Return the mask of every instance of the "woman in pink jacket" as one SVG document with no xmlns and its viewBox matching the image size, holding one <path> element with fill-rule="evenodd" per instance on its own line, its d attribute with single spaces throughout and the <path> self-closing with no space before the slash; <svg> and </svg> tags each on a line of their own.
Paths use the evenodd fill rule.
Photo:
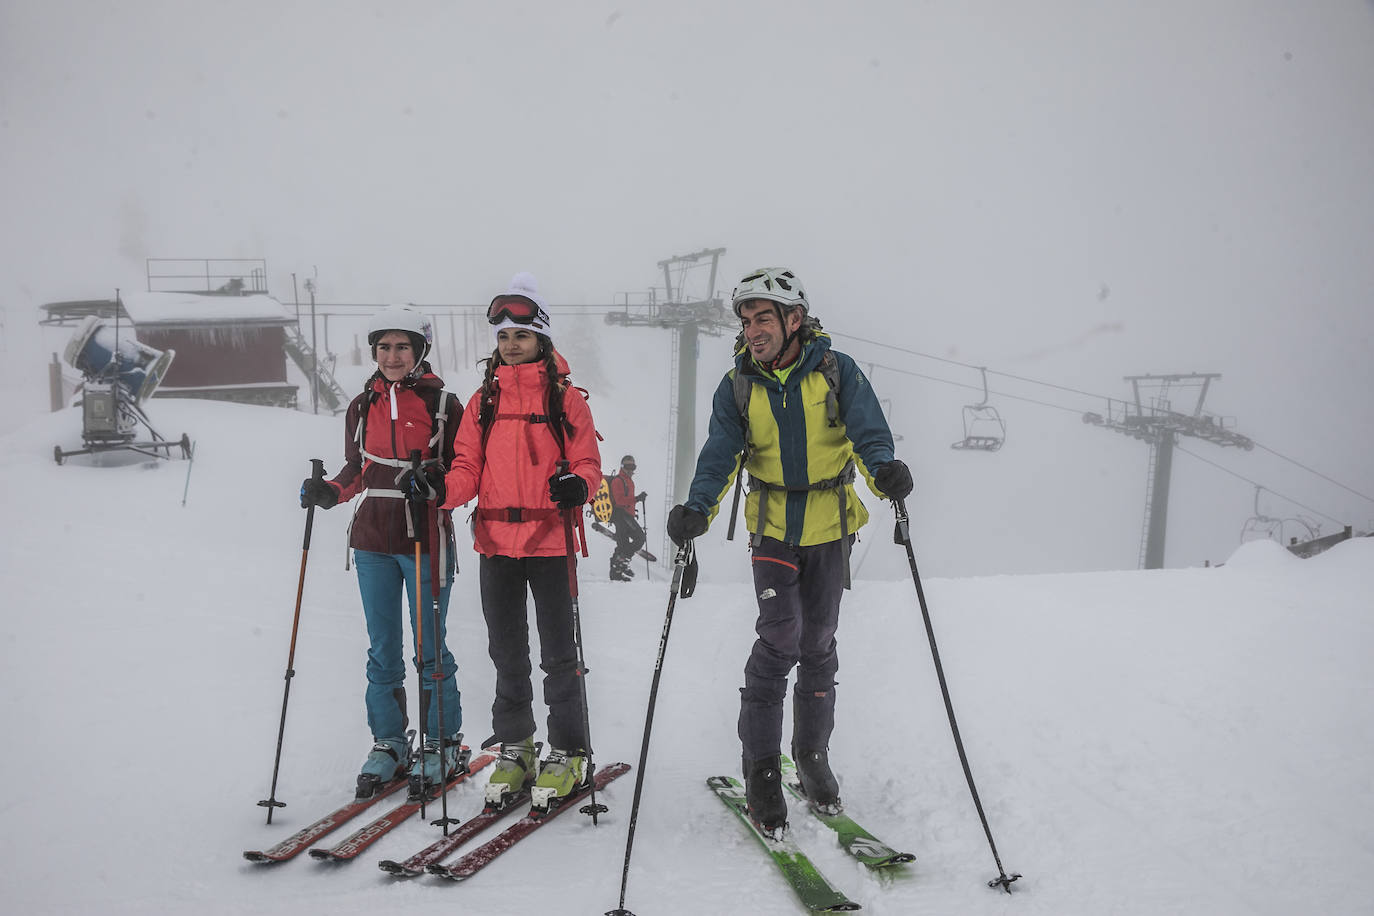
<svg viewBox="0 0 1374 916">
<path fill-rule="evenodd" d="M 470 400 L 457 433 L 454 458 L 446 479 L 446 509 L 478 499 L 472 521 L 483 611 L 488 629 L 490 656 L 497 671 L 492 730 L 505 747 L 487 785 L 487 801 L 499 805 L 531 784 L 535 803 L 546 807 L 585 782 L 588 737 L 577 663 L 567 526 L 601 481 L 597 436 L 586 400 L 567 380 L 568 366 L 554 349 L 550 319 L 533 275 L 518 273 L 507 291 L 493 298 L 487 314 L 497 341 L 481 387 Z M 527 605 L 532 593 L 540 641 L 549 753 L 537 769 Z"/>
</svg>

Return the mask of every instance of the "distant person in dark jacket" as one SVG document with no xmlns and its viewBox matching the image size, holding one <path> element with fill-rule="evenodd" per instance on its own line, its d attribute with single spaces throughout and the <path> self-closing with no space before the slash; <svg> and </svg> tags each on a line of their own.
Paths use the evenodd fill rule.
<svg viewBox="0 0 1374 916">
<path fill-rule="evenodd" d="M 345 413 L 345 466 L 333 480 L 306 479 L 301 488 L 301 505 L 327 508 L 358 497 L 350 535 L 369 640 L 365 705 L 374 743 L 357 780 L 357 796 L 370 798 L 378 786 L 404 773 L 410 765 L 403 630 L 408 619 L 414 637 L 417 599 L 420 606 L 424 659 L 411 659 L 421 670 L 424 689 L 420 707 L 426 717 L 427 746 L 410 773 L 432 786 L 441 782 L 441 766 L 451 771 L 460 757 L 461 698 L 456 681 L 456 664 L 446 645 L 446 618 L 455 560 L 451 513 L 439 508 L 444 498 L 444 473 L 452 460 L 462 408 L 425 361 L 432 338 L 431 320 L 412 308 L 396 306 L 384 310 L 370 321 L 368 339 L 377 368 Z M 438 702 L 432 702 L 435 634 L 430 632 L 431 550 L 437 550 L 441 587 L 439 592 L 443 722 L 439 720 Z M 419 450 L 422 468 L 418 474 L 412 468 L 411 450 Z M 418 596 L 415 544 L 420 546 Z M 408 594 L 409 612 L 402 605 Z"/>
</svg>

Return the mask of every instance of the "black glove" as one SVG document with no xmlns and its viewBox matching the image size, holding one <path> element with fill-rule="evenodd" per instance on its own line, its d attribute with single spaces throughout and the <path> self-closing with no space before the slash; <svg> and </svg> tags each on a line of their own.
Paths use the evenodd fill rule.
<svg viewBox="0 0 1374 916">
<path fill-rule="evenodd" d="M 635 498 L 635 502 L 645 502 L 647 498 L 647 492 L 640 492 Z"/>
<path fill-rule="evenodd" d="M 693 539 L 705 533 L 708 527 L 708 519 L 703 513 L 680 504 L 673 507 L 668 516 L 666 530 L 670 538 L 676 545 L 681 546 L 685 541 Z"/>
<path fill-rule="evenodd" d="M 398 486 L 411 502 L 435 502 L 437 506 L 443 504 L 446 494 L 444 471 L 433 465 L 416 473 L 413 469 L 409 469 L 403 474 L 398 482 Z"/>
<path fill-rule="evenodd" d="M 321 478 L 312 477 L 304 480 L 300 489 L 300 504 L 302 508 L 317 506 L 326 510 L 336 505 L 338 501 L 339 491 L 332 485 Z"/>
<path fill-rule="evenodd" d="M 564 509 L 576 508 L 587 501 L 588 489 L 586 482 L 579 476 L 570 472 L 556 473 L 549 478 L 549 492 L 550 498 L 559 508 Z"/>
<path fill-rule="evenodd" d="M 874 470 L 873 481 L 886 497 L 895 500 L 904 499 L 913 491 L 913 482 L 911 474 L 905 463 L 900 460 L 895 459 L 879 466 Z"/>
</svg>

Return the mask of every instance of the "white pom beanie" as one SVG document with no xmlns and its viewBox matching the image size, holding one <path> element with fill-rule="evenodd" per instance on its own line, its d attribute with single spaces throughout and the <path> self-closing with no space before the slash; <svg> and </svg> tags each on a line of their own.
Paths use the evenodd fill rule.
<svg viewBox="0 0 1374 916">
<path fill-rule="evenodd" d="M 500 329 L 509 328 L 530 330 L 547 337 L 552 341 L 553 337 L 550 320 L 545 301 L 538 291 L 537 279 L 529 272 L 521 271 L 514 275 L 507 290 L 492 299 L 492 305 L 502 298 L 517 297 L 525 299 L 535 304 L 538 308 L 538 315 L 530 322 L 517 322 L 506 316 L 500 323 L 492 325 L 493 334 L 498 336 Z"/>
</svg>

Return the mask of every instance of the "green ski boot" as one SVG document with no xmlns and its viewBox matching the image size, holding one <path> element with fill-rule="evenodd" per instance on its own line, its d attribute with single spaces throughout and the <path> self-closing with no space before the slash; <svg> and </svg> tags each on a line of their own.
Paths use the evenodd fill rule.
<svg viewBox="0 0 1374 916">
<path fill-rule="evenodd" d="M 574 751 L 567 751 L 555 748 L 543 762 L 532 790 L 532 802 L 535 807 L 547 809 L 585 784 L 586 756 Z"/>
<path fill-rule="evenodd" d="M 508 797 L 518 793 L 533 781 L 541 745 L 531 736 L 520 741 L 506 742 L 489 778 L 485 790 L 485 801 L 488 806 L 501 807 L 507 803 Z"/>
</svg>

